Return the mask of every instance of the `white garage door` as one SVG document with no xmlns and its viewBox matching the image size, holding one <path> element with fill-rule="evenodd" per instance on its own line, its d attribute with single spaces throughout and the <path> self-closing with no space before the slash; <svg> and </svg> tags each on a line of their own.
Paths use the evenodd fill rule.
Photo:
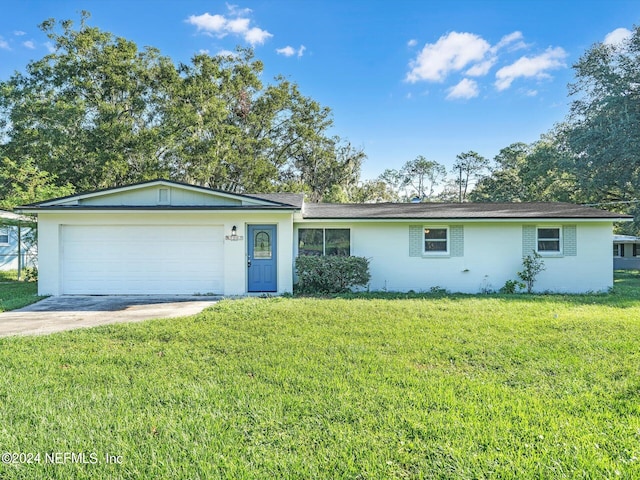
<svg viewBox="0 0 640 480">
<path fill-rule="evenodd" d="M 128 226 L 62 226 L 62 282 L 64 294 L 191 294 L 223 293 L 223 226 Z"/>
</svg>

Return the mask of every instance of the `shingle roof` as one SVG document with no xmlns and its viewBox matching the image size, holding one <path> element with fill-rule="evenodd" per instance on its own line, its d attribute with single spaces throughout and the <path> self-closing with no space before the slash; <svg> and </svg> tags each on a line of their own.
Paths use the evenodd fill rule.
<svg viewBox="0 0 640 480">
<path fill-rule="evenodd" d="M 332 204 L 324 203 L 304 204 L 303 218 L 308 219 L 485 219 L 523 219 L 548 218 L 603 219 L 629 219 L 633 216 L 620 214 L 574 204 L 556 202 L 540 203 L 390 203 L 364 204 Z"/>
<path fill-rule="evenodd" d="M 279 203 L 293 206 L 299 209 L 302 208 L 304 196 L 303 194 L 289 193 L 251 193 L 245 195 L 247 196 L 264 200 Z"/>
<path fill-rule="evenodd" d="M 613 241 L 616 242 L 636 242 L 640 241 L 640 237 L 625 235 L 613 235 Z"/>
<path fill-rule="evenodd" d="M 31 219 L 25 216 L 19 215 L 15 213 L 3 210 L 0 210 L 0 218 L 2 219 L 14 221 L 30 221 Z"/>
</svg>

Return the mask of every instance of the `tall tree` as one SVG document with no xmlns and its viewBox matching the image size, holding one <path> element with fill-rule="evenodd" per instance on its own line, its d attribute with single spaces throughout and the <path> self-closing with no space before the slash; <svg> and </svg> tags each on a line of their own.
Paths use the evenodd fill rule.
<svg viewBox="0 0 640 480">
<path fill-rule="evenodd" d="M 137 178 L 143 178 L 158 166 L 154 164 L 154 155 L 158 148 L 159 122 L 152 105 L 166 72 L 172 72 L 171 63 L 154 49 L 139 51 L 132 42 L 87 26 L 88 13 L 83 11 L 80 30 L 73 30 L 71 21 L 61 22 L 62 33 L 56 32 L 54 20 L 47 20 L 40 26 L 54 44 L 55 51 L 42 59 L 30 63 L 25 74 L 16 74 L 7 81 L 0 84 L 0 127 L 7 141 L 2 147 L 1 153 L 15 160 L 30 160 L 41 169 L 55 174 L 61 183 L 69 182 L 80 189 L 111 186 Z"/>
<path fill-rule="evenodd" d="M 549 133 L 533 144 L 516 143 L 502 149 L 494 159 L 494 165 L 490 174 L 479 181 L 474 189 L 468 195 L 469 200 L 479 202 L 516 202 L 539 201 L 577 201 L 580 197 L 580 191 L 576 188 L 574 177 L 565 169 L 566 157 L 556 135 Z"/>
<path fill-rule="evenodd" d="M 306 191 L 317 201 L 336 184 L 347 189 L 357 184 L 364 152 L 327 133 L 333 124 L 330 109 L 301 94 L 297 85 L 281 77 L 266 85 L 262 83 L 263 65 L 249 49 L 238 49 L 235 54 L 222 56 L 196 55 L 187 63 L 176 65 L 154 48 L 140 49 L 132 42 L 87 25 L 89 14 L 83 11 L 79 28 L 75 29 L 71 21 L 46 20 L 41 26 L 55 47 L 54 52 L 28 65 L 26 71 L 0 83 L 0 154 L 21 162 L 30 162 L 41 171 L 50 172 L 59 186 L 69 183 L 78 190 L 88 190 L 162 177 L 240 192 L 284 190 Z"/>
<path fill-rule="evenodd" d="M 19 164 L 7 158 L 3 158 L 0 162 L 0 209 L 11 210 L 17 206 L 42 201 L 47 199 L 66 196 L 75 192 L 71 185 L 56 186 L 54 176 L 37 168 L 29 158 Z"/>
<path fill-rule="evenodd" d="M 403 166 L 402 171 L 405 183 L 413 188 L 413 194 L 422 200 L 430 199 L 433 197 L 435 187 L 443 180 L 446 175 L 446 168 L 438 162 L 427 160 L 424 156 L 420 155 L 413 160 L 409 161 Z"/>
<path fill-rule="evenodd" d="M 574 66 L 576 81 L 570 85 L 569 94 L 575 98 L 572 104 L 566 132 L 567 147 L 572 153 L 569 168 L 576 177 L 579 186 L 590 199 L 601 201 L 626 201 L 637 199 L 640 194 L 640 27 L 635 27 L 631 37 L 617 44 L 596 43 L 584 54 Z"/>
<path fill-rule="evenodd" d="M 384 183 L 389 191 L 392 192 L 393 200 L 398 201 L 407 201 L 406 196 L 406 191 L 407 181 L 402 171 L 397 169 L 385 169 L 383 173 L 378 176 L 376 180 Z"/>
<path fill-rule="evenodd" d="M 514 143 L 502 149 L 494 159 L 494 165 L 490 170 L 490 174 L 479 181 L 474 189 L 469 193 L 468 198 L 475 202 L 513 202 L 526 201 L 529 189 L 522 177 L 523 169 L 525 168 L 530 151 L 530 147 L 523 143 Z"/>
<path fill-rule="evenodd" d="M 487 171 L 489 166 L 489 160 L 473 151 L 469 151 L 457 155 L 453 166 L 452 173 L 457 176 L 455 181 L 459 188 L 459 202 L 464 202 L 467 198 L 467 194 L 484 175 Z"/>
<path fill-rule="evenodd" d="M 431 200 L 434 198 L 435 187 L 443 181 L 446 175 L 446 169 L 442 164 L 427 159 L 421 155 L 413 159 L 406 162 L 399 170 L 391 169 L 387 169 L 379 176 L 377 180 L 385 183 L 389 192 L 393 192 L 397 199 L 404 201 L 408 201 L 413 198 L 418 198 L 422 201 Z"/>
</svg>

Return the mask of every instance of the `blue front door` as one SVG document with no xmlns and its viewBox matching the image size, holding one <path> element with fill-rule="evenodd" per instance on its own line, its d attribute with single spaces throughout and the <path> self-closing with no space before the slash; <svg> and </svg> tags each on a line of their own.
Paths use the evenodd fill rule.
<svg viewBox="0 0 640 480">
<path fill-rule="evenodd" d="M 277 268 L 276 225 L 250 225 L 248 228 L 248 292 L 273 292 L 277 291 Z"/>
</svg>

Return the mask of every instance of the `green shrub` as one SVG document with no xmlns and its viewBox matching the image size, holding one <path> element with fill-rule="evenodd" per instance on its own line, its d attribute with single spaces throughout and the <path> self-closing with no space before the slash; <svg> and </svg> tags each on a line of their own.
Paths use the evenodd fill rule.
<svg viewBox="0 0 640 480">
<path fill-rule="evenodd" d="M 518 290 L 523 289 L 527 286 L 523 283 L 515 280 L 507 280 L 504 285 L 499 292 L 505 294 L 513 294 L 518 293 Z"/>
<path fill-rule="evenodd" d="M 541 255 L 534 251 L 533 250 L 531 255 L 528 255 L 523 258 L 523 271 L 517 272 L 518 277 L 525 283 L 527 289 L 527 293 L 532 294 L 537 275 L 546 269 L 543 261 Z"/>
<path fill-rule="evenodd" d="M 341 293 L 350 291 L 352 287 L 363 287 L 367 285 L 370 279 L 369 260 L 363 257 L 347 256 L 297 256 L 295 265 L 298 281 L 295 290 L 299 293 L 326 294 L 331 293 Z"/>
<path fill-rule="evenodd" d="M 445 295 L 449 294 L 449 291 L 446 289 L 442 287 L 438 286 L 434 286 L 429 289 L 429 293 L 436 295 Z"/>
<path fill-rule="evenodd" d="M 38 271 L 37 267 L 26 267 L 24 270 L 24 277 L 25 281 L 29 282 L 33 282 L 38 280 Z"/>
</svg>

